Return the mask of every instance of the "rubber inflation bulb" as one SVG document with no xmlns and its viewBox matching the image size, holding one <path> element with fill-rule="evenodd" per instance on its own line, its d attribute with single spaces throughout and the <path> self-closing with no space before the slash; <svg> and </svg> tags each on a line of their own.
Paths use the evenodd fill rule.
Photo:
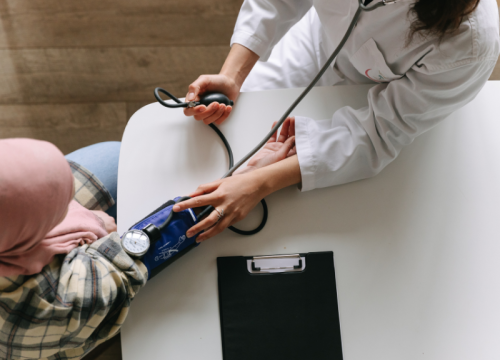
<svg viewBox="0 0 500 360">
<path fill-rule="evenodd" d="M 214 102 L 219 102 L 217 103 L 233 106 L 233 101 L 223 94 L 219 93 L 207 93 L 209 94 L 202 95 L 200 98 L 199 103 L 203 105 L 207 106 Z"/>
</svg>

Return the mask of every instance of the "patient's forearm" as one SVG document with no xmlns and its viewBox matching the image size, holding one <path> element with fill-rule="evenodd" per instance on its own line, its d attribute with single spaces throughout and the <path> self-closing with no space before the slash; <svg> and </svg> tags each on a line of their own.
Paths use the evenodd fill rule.
<svg viewBox="0 0 500 360">
<path fill-rule="evenodd" d="M 252 51 L 245 47 L 239 44 L 233 44 L 233 45 L 220 72 L 220 74 L 228 76 L 234 80 L 238 87 L 240 87 L 259 58 L 259 56 Z"/>
</svg>

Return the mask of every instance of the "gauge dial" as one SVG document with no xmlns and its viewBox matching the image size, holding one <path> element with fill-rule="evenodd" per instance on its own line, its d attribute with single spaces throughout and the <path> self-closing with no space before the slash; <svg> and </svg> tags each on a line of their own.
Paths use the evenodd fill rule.
<svg viewBox="0 0 500 360">
<path fill-rule="evenodd" d="M 150 242 L 149 238 L 143 231 L 139 230 L 132 230 L 125 233 L 122 237 L 122 245 L 125 251 L 130 255 L 137 257 L 144 255 L 148 250 L 150 246 Z"/>
</svg>

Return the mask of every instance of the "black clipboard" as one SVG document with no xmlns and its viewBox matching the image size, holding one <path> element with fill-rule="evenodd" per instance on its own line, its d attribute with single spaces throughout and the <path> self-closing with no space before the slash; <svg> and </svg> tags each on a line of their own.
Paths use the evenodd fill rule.
<svg viewBox="0 0 500 360">
<path fill-rule="evenodd" d="M 246 257 L 217 257 L 220 317 L 223 354 L 223 360 L 302 360 L 306 359 L 323 360 L 342 360 L 342 347 L 333 255 L 333 252 L 316 252 L 312 253 Z"/>
</svg>

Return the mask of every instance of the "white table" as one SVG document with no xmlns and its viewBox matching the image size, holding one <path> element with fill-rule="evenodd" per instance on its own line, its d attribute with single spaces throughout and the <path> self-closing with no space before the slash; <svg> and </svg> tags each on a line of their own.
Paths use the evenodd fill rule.
<svg viewBox="0 0 500 360">
<path fill-rule="evenodd" d="M 122 331 L 123 359 L 221 360 L 221 348 L 217 288 L 216 256 L 271 254 L 334 250 L 344 355 L 345 360 L 379 359 L 384 360 L 434 359 L 439 360 L 499 360 L 500 351 L 500 82 L 489 82 L 475 100 L 403 150 L 398 159 L 375 178 L 336 187 L 301 193 L 293 186 L 267 197 L 270 212 L 268 225 L 261 233 L 252 237 L 241 237 L 227 230 L 216 238 L 204 243 L 152 280 L 137 296 Z M 166 200 L 192 191 L 200 184 L 219 178 L 226 170 L 227 160 L 223 146 L 211 129 L 198 122 L 184 117 L 181 110 L 166 109 L 155 103 L 141 109 L 130 119 L 124 134 L 119 167 L 118 208 L 118 228 L 120 233 Z M 242 94 L 231 117 L 221 128 L 231 144 L 237 160 L 250 149 L 299 93 L 299 89 Z M 366 105 L 367 86 L 317 87 L 293 113 L 320 119 L 330 117 L 334 110 L 346 104 L 357 108 Z M 259 210 L 255 210 L 253 221 L 258 221 Z"/>
</svg>

